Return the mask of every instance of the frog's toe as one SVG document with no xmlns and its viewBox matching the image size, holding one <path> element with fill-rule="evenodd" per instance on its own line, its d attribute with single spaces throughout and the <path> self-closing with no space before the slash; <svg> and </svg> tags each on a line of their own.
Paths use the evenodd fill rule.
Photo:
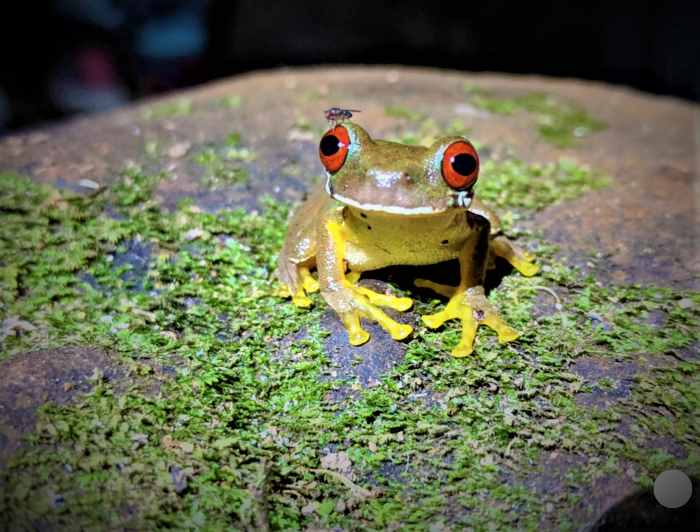
<svg viewBox="0 0 700 532">
<path fill-rule="evenodd" d="M 422 315 L 421 319 L 425 325 L 432 329 L 435 329 L 440 327 L 447 321 L 451 318 L 445 310 L 433 314 L 427 315 Z"/>
<path fill-rule="evenodd" d="M 535 256 L 528 251 L 521 248 L 509 240 L 504 236 L 498 236 L 491 241 L 491 249 L 496 255 L 505 259 L 524 276 L 533 276 L 539 271 L 539 267 L 533 263 Z"/>
<path fill-rule="evenodd" d="M 309 268 L 305 267 L 300 267 L 298 270 L 299 278 L 301 279 L 301 283 L 306 293 L 311 293 L 315 292 L 319 290 L 319 284 L 317 280 L 311 275 Z"/>
<path fill-rule="evenodd" d="M 451 351 L 451 356 L 457 358 L 461 358 L 469 356 L 473 353 L 473 340 L 466 342 L 461 340 L 456 347 Z"/>
<path fill-rule="evenodd" d="M 345 275 L 346 280 L 350 283 L 354 285 L 358 282 L 361 276 L 361 272 L 355 271 L 348 271 Z"/>
<path fill-rule="evenodd" d="M 408 337 L 413 331 L 413 327 L 407 324 L 395 322 L 388 327 L 385 327 L 389 333 L 391 337 L 395 340 L 402 340 Z"/>
<path fill-rule="evenodd" d="M 501 344 L 510 342 L 516 340 L 521 335 L 518 331 L 509 327 L 507 332 L 501 333 L 500 331 L 498 335 L 498 340 Z"/>
<path fill-rule="evenodd" d="M 462 323 L 462 330 L 460 342 L 457 345 L 451 352 L 451 356 L 459 358 L 468 356 L 473 353 L 473 348 L 479 323 L 471 309 L 466 305 L 459 305 L 459 312 L 455 313 Z"/>
<path fill-rule="evenodd" d="M 499 324 L 491 327 L 497 334 L 499 343 L 503 344 L 515 340 L 520 336 L 519 332 L 506 324 L 502 320 Z"/>
<path fill-rule="evenodd" d="M 427 288 L 445 297 L 452 297 L 456 291 L 456 287 L 448 285 L 439 284 L 429 280 L 419 278 L 414 280 L 414 285 L 420 288 Z"/>
<path fill-rule="evenodd" d="M 539 272 L 539 267 L 534 263 L 525 260 L 521 261 L 513 261 L 512 263 L 515 268 L 523 275 L 527 277 L 533 276 Z"/>
<path fill-rule="evenodd" d="M 317 280 L 315 279 L 309 274 L 309 276 L 303 279 L 303 286 L 304 290 L 308 293 L 313 293 L 319 291 L 320 286 Z"/>
<path fill-rule="evenodd" d="M 474 307 L 474 315 L 479 323 L 487 326 L 497 333 L 499 343 L 503 344 L 517 339 L 520 335 L 518 331 L 508 325 L 487 301 L 483 303 L 477 302 Z"/>
<path fill-rule="evenodd" d="M 367 342 L 370 338 L 370 334 L 362 328 L 360 324 L 359 315 L 355 312 L 350 312 L 341 316 L 341 320 L 347 330 L 349 343 L 354 346 L 360 346 Z"/>
<path fill-rule="evenodd" d="M 381 294 L 363 287 L 355 287 L 354 290 L 358 293 L 366 297 L 373 304 L 394 309 L 400 311 L 407 311 L 413 304 L 413 299 L 406 297 L 398 297 L 386 294 Z"/>
<path fill-rule="evenodd" d="M 304 293 L 301 289 L 292 297 L 292 302 L 296 307 L 305 309 L 311 307 L 312 303 L 311 299 L 309 299 Z"/>
<path fill-rule="evenodd" d="M 401 340 L 410 335 L 413 329 L 410 325 L 397 322 L 389 317 L 389 316 L 380 309 L 371 304 L 367 304 L 363 310 L 363 315 L 375 321 L 390 334 L 393 339 L 397 340 Z"/>
<path fill-rule="evenodd" d="M 405 311 L 411 308 L 413 304 L 413 299 L 406 297 L 398 297 L 388 294 L 379 293 L 367 288 L 356 285 L 361 275 L 361 272 L 347 272 L 346 279 L 351 290 L 357 294 L 367 299 L 371 304 L 394 309 L 400 311 Z"/>
<path fill-rule="evenodd" d="M 292 294 L 290 289 L 288 285 L 284 284 L 281 284 L 273 290 L 273 295 L 277 297 L 284 298 L 288 298 L 292 297 Z"/>
</svg>

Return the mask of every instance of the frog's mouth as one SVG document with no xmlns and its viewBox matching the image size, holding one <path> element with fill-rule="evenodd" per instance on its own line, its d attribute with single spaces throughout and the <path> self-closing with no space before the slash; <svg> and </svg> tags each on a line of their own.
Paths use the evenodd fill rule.
<svg viewBox="0 0 700 532">
<path fill-rule="evenodd" d="M 431 206 L 409 207 L 361 202 L 337 193 L 333 188 L 330 179 L 326 179 L 325 189 L 330 197 L 344 204 L 366 211 L 371 211 L 403 215 L 420 215 L 441 214 L 453 208 L 466 209 L 470 206 L 474 195 L 472 190 L 456 191 L 446 199 L 444 207 L 436 208 Z"/>
</svg>

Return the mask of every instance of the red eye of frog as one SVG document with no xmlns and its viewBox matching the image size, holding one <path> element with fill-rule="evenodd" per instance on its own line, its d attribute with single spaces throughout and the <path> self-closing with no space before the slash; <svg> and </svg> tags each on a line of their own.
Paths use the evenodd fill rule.
<svg viewBox="0 0 700 532">
<path fill-rule="evenodd" d="M 319 145 L 319 154 L 321 161 L 326 169 L 331 173 L 337 172 L 344 164 L 350 144 L 350 139 L 348 131 L 345 127 L 338 125 L 326 132 L 322 138 Z"/>
<path fill-rule="evenodd" d="M 467 141 L 460 141 L 455 142 L 448 146 L 444 153 L 442 163 L 442 176 L 446 183 L 452 188 L 458 190 L 464 190 L 472 186 L 476 181 L 478 177 L 479 167 L 479 160 L 478 155 L 474 147 Z"/>
</svg>

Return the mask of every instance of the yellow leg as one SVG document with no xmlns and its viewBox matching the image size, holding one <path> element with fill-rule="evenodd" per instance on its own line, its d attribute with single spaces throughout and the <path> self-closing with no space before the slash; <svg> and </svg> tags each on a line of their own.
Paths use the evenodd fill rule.
<svg viewBox="0 0 700 532">
<path fill-rule="evenodd" d="M 505 236 L 499 236 L 490 241 L 490 247 L 494 254 L 505 259 L 523 275 L 528 277 L 534 275 L 539 271 L 539 267 L 533 263 L 534 257 L 532 254 L 509 241 Z"/>
<path fill-rule="evenodd" d="M 427 288 L 445 297 L 452 297 L 457 289 L 457 287 L 446 285 L 436 283 L 429 280 L 423 279 L 415 279 L 414 282 L 415 286 L 422 288 Z"/>
</svg>

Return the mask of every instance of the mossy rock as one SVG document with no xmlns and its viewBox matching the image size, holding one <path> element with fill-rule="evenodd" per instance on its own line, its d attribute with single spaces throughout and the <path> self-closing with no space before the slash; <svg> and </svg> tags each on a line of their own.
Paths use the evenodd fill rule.
<svg viewBox="0 0 700 532">
<path fill-rule="evenodd" d="M 0 304 L 3 424 L 0 516 L 15 528 L 305 528 L 569 528 L 620 521 L 620 508 L 648 507 L 653 479 L 665 469 L 681 469 L 696 480 L 700 474 L 699 314 L 694 116 L 698 106 L 593 83 L 396 68 L 321 68 L 262 72 L 212 84 L 168 98 L 0 140 Z M 468 134 L 485 160 L 478 193 L 499 210 L 506 232 L 535 253 L 542 272 L 528 280 L 502 267 L 489 279 L 490 297 L 508 321 L 523 333 L 519 341 L 500 346 L 487 331 L 480 331 L 475 356 L 462 360 L 448 356 L 460 333 L 455 323 L 430 332 L 417 319 L 445 303 L 412 288 L 413 268 L 394 268 L 368 274 L 365 284 L 414 296 L 416 310 L 401 317 L 417 327 L 410 340 L 395 343 L 379 327 L 363 349 L 348 347 L 342 326 L 317 295 L 311 310 L 302 312 L 277 296 L 272 274 L 289 212 L 322 177 L 316 143 L 326 126 L 321 110 L 336 105 L 363 110 L 354 118 L 375 137 L 422 143 L 443 131 Z M 423 269 L 420 276 L 454 277 L 453 264 Z M 646 525 L 661 527 L 669 513 L 645 511 Z"/>
</svg>

